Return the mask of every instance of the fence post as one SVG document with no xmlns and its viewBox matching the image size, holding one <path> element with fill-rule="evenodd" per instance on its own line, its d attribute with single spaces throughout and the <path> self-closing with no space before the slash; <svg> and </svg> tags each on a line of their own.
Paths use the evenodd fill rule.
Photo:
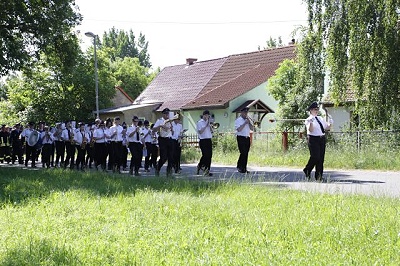
<svg viewBox="0 0 400 266">
<path fill-rule="evenodd" d="M 286 152 L 288 149 L 288 133 L 286 129 L 283 133 L 282 131 L 282 140 L 283 150 Z"/>
</svg>

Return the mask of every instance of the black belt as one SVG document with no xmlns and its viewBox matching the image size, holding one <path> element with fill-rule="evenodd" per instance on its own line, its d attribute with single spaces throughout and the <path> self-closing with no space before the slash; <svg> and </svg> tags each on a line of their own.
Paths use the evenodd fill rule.
<svg viewBox="0 0 400 266">
<path fill-rule="evenodd" d="M 160 137 L 158 138 L 165 139 L 173 139 L 170 137 Z"/>
<path fill-rule="evenodd" d="M 316 136 L 312 135 L 308 135 L 309 137 L 316 138 L 325 138 L 325 135 Z"/>
<path fill-rule="evenodd" d="M 238 135 L 237 137 L 246 138 L 251 138 L 248 136 L 242 136 Z"/>
<path fill-rule="evenodd" d="M 110 141 L 113 143 L 122 143 L 122 141 Z"/>
</svg>

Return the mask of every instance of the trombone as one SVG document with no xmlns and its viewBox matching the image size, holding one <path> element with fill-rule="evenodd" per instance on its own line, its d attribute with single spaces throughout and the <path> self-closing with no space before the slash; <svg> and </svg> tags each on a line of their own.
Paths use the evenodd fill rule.
<svg viewBox="0 0 400 266">
<path fill-rule="evenodd" d="M 164 125 L 165 124 L 169 122 L 171 122 L 175 120 L 179 119 L 179 114 L 174 115 L 172 118 L 170 118 L 164 121 Z"/>
<path fill-rule="evenodd" d="M 302 122 L 306 120 L 304 119 L 280 119 L 273 118 L 269 119 L 269 122 L 273 123 L 274 122 L 282 122 L 280 121 L 287 122 Z"/>
</svg>

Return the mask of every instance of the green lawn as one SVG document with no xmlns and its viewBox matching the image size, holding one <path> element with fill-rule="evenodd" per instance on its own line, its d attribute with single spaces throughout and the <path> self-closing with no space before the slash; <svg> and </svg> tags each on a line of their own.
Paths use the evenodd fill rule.
<svg viewBox="0 0 400 266">
<path fill-rule="evenodd" d="M 275 186 L 259 186 L 234 183 L 205 182 L 150 177 L 134 178 L 129 176 L 56 170 L 26 170 L 0 167 L 1 184 L 0 199 L 0 265 L 350 265 L 398 265 L 400 261 L 400 242 L 399 199 L 358 196 L 318 194 L 289 190 Z"/>
</svg>

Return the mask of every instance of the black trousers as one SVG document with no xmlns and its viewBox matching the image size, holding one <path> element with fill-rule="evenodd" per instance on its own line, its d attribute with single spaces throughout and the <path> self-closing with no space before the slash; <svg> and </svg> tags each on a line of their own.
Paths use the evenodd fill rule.
<svg viewBox="0 0 400 266">
<path fill-rule="evenodd" d="M 170 138 L 166 138 L 160 137 L 158 138 L 160 153 L 160 158 L 158 162 L 157 169 L 158 173 L 159 172 L 166 161 L 168 160 L 167 171 L 167 175 L 169 175 L 172 173 L 172 169 L 174 160 L 174 147 L 173 140 Z"/>
<path fill-rule="evenodd" d="M 55 164 L 58 165 L 60 161 L 62 165 L 64 162 L 65 149 L 65 145 L 64 141 L 55 141 L 55 145 L 56 155 Z"/>
<path fill-rule="evenodd" d="M 147 156 L 145 156 L 145 164 L 144 166 L 145 170 L 148 170 L 151 165 L 151 161 L 150 160 L 153 153 L 152 149 L 153 149 L 152 143 L 150 142 L 145 142 L 147 152 Z"/>
<path fill-rule="evenodd" d="M 315 166 L 315 178 L 318 180 L 322 179 L 323 172 L 323 168 L 325 152 L 326 144 L 326 140 L 325 136 L 320 137 L 318 136 L 310 136 L 309 134 L 308 139 L 308 145 L 310 153 L 310 157 L 306 166 L 305 167 L 304 172 L 309 176 Z"/>
<path fill-rule="evenodd" d="M 141 165 L 143 154 L 143 147 L 142 143 L 136 142 L 129 142 L 129 147 L 131 154 L 131 158 L 130 169 L 136 173 L 138 173 L 139 169 Z"/>
<path fill-rule="evenodd" d="M 51 159 L 51 155 L 53 147 L 53 144 L 44 144 L 42 148 L 42 166 L 45 167 L 49 168 L 50 166 Z"/>
<path fill-rule="evenodd" d="M 72 145 L 70 141 L 66 141 L 65 144 L 66 153 L 66 157 L 64 163 L 64 168 L 66 168 L 70 163 L 70 167 L 71 169 L 74 168 L 75 158 L 75 145 Z"/>
<path fill-rule="evenodd" d="M 16 142 L 18 143 L 13 143 L 12 148 L 12 163 L 14 163 L 18 158 L 18 163 L 21 164 L 23 164 L 23 150 L 21 142 Z"/>
<path fill-rule="evenodd" d="M 119 169 L 122 165 L 122 150 L 123 144 L 122 146 L 122 141 L 112 141 L 111 144 L 111 153 L 109 159 L 112 163 L 113 168 L 114 167 L 116 167 Z"/>
<path fill-rule="evenodd" d="M 27 143 L 26 147 L 26 151 L 25 166 L 27 166 L 29 160 L 31 160 L 31 166 L 34 167 L 36 163 L 36 161 L 37 151 L 35 146 L 29 146 Z"/>
<path fill-rule="evenodd" d="M 149 156 L 150 153 L 149 164 L 149 166 L 152 167 L 157 168 L 157 160 L 159 151 L 159 147 L 155 144 L 152 143 L 151 146 L 151 150 L 147 150 Z"/>
<path fill-rule="evenodd" d="M 90 144 L 89 142 L 87 146 L 86 144 L 86 152 L 85 165 L 89 165 L 90 168 L 92 164 L 95 159 L 94 156 L 94 149 L 96 148 L 90 146 Z"/>
<path fill-rule="evenodd" d="M 237 169 L 242 172 L 243 172 L 247 171 L 248 155 L 250 148 L 250 137 L 237 136 L 237 141 L 238 147 L 240 154 L 237 163 Z"/>
<path fill-rule="evenodd" d="M 178 141 L 178 140 L 173 139 L 174 158 L 173 167 L 175 170 L 175 172 L 178 172 L 180 169 L 181 154 L 181 150 L 182 150 L 179 142 Z"/>
<path fill-rule="evenodd" d="M 82 148 L 81 145 L 75 145 L 77 153 L 76 164 L 77 169 L 83 169 L 85 164 L 85 162 L 86 148 Z"/>
<path fill-rule="evenodd" d="M 202 153 L 202 157 L 201 157 L 197 167 L 200 169 L 201 168 L 205 169 L 203 170 L 205 171 L 209 171 L 211 166 L 212 154 L 212 140 L 210 139 L 200 139 L 199 143 L 199 147 L 200 147 Z"/>
<path fill-rule="evenodd" d="M 95 143 L 94 149 L 95 151 L 95 165 L 96 167 L 100 165 L 103 170 L 107 169 L 106 168 L 107 150 L 106 143 Z"/>
</svg>

